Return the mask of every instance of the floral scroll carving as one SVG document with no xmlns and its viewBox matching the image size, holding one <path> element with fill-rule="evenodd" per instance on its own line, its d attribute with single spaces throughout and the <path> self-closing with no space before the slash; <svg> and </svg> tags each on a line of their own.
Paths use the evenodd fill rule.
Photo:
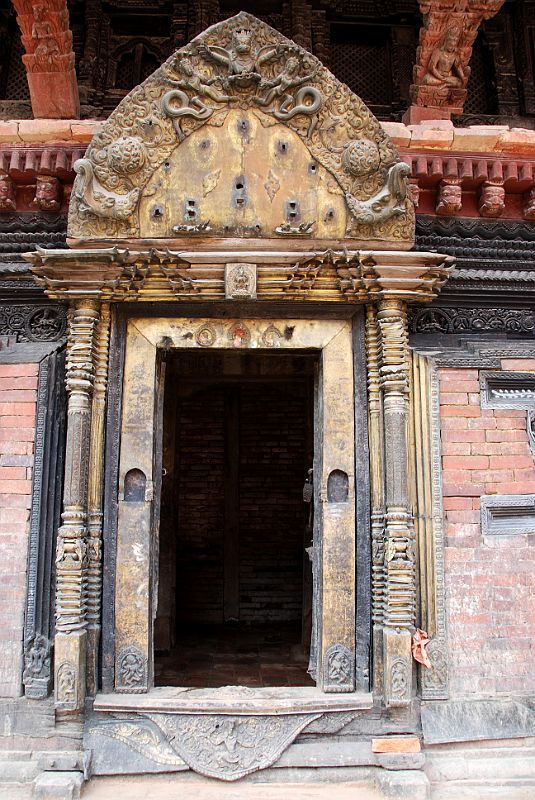
<svg viewBox="0 0 535 800">
<path fill-rule="evenodd" d="M 311 176 L 320 169 L 327 172 L 331 192 L 344 199 L 346 210 L 345 236 L 352 239 L 412 242 L 414 238 L 414 209 L 408 191 L 408 168 L 403 164 L 391 142 L 369 110 L 312 55 L 254 17 L 244 12 L 212 27 L 176 53 L 122 101 L 92 141 L 85 156 L 75 165 L 78 175 L 72 193 L 69 217 L 69 236 L 81 239 L 139 237 L 141 199 L 157 194 L 165 174 L 180 157 L 180 147 L 204 125 L 213 130 L 224 125 L 229 113 L 239 114 L 239 135 L 246 136 L 253 119 L 266 130 L 275 126 L 290 129 L 310 154 Z M 317 223 L 310 217 L 283 221 L 270 226 L 243 224 L 230 233 L 219 232 L 211 225 L 197 231 L 198 222 L 210 218 L 200 213 L 198 219 L 170 227 L 168 235 L 188 236 L 192 234 L 255 236 L 296 235 L 312 237 L 317 234 Z M 266 170 L 260 181 L 272 204 L 280 189 L 280 171 L 262 155 Z M 200 177 L 203 199 L 229 177 L 217 172 L 217 162 Z"/>
</svg>

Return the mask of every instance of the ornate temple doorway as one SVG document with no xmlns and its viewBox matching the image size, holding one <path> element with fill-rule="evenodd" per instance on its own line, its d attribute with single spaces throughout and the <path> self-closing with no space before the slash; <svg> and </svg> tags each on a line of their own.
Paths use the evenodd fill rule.
<svg viewBox="0 0 535 800">
<path fill-rule="evenodd" d="M 162 318 L 131 318 L 127 323 L 121 431 L 115 605 L 115 691 L 144 693 L 156 685 L 224 685 L 233 682 L 264 685 L 311 685 L 309 674 L 323 691 L 355 691 L 355 609 L 356 605 L 354 321 L 350 320 Z M 242 645 L 249 656 L 226 677 L 217 649 L 232 653 Z M 303 483 L 313 465 L 313 526 L 303 502 Z M 313 543 L 311 576 L 304 558 L 311 539 Z"/>
<path fill-rule="evenodd" d="M 313 354 L 229 352 L 176 352 L 167 359 L 163 418 L 162 497 L 160 515 L 158 600 L 154 636 L 156 685 L 203 686 L 288 686 L 313 684 L 308 672 L 312 623 L 312 569 L 313 519 L 312 486 L 314 411 L 314 375 L 317 358 Z"/>
</svg>

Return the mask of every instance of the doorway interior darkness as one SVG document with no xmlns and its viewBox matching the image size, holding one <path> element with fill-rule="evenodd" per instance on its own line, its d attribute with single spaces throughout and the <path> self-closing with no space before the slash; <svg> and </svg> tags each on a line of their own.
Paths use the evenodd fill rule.
<svg viewBox="0 0 535 800">
<path fill-rule="evenodd" d="M 303 485 L 313 461 L 314 393 L 315 355 L 298 353 L 173 352 L 166 365 L 163 436 L 163 470 L 160 525 L 158 604 L 155 625 L 155 684 L 212 687 L 233 684 L 249 686 L 293 686 L 314 684 L 307 672 L 312 618 L 312 570 L 306 548 L 312 544 L 312 507 L 303 501 Z"/>
</svg>

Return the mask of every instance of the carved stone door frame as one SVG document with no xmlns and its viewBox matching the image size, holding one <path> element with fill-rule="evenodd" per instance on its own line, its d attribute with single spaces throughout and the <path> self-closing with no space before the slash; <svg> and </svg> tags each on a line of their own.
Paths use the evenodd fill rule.
<svg viewBox="0 0 535 800">
<path fill-rule="evenodd" d="M 157 502 L 155 463 L 155 432 L 157 415 L 158 353 L 160 348 L 242 350 L 315 350 L 318 354 L 320 369 L 316 424 L 322 433 L 315 459 L 317 505 L 316 512 L 319 522 L 319 539 L 314 556 L 314 568 L 317 579 L 318 650 L 317 663 L 318 686 L 325 692 L 351 692 L 355 690 L 355 621 L 356 583 L 354 374 L 352 320 L 269 319 L 147 318 L 130 319 L 127 323 L 119 475 L 117 554 L 115 584 L 115 692 L 147 692 L 153 685 L 152 621 L 155 613 L 152 580 L 156 552 L 154 507 Z"/>
</svg>

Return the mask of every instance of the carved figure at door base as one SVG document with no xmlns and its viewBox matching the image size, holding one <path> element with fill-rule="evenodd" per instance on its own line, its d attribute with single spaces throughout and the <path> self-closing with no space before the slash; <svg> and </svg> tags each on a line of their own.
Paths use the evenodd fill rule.
<svg viewBox="0 0 535 800">
<path fill-rule="evenodd" d="M 25 687 L 25 696 L 34 699 L 42 699 L 47 697 L 50 691 L 51 675 L 51 650 L 50 641 L 40 634 L 36 634 L 33 640 L 28 643 L 25 650 L 24 659 L 23 683 Z"/>
<path fill-rule="evenodd" d="M 117 682 L 116 691 L 126 693 L 133 693 L 142 692 L 147 690 L 147 667 L 145 655 L 136 646 L 132 645 L 122 649 L 117 659 Z"/>
<path fill-rule="evenodd" d="M 328 648 L 325 654 L 324 676 L 324 691 L 329 692 L 350 692 L 354 691 L 354 660 L 352 652 L 342 644 L 335 644 Z"/>
</svg>

